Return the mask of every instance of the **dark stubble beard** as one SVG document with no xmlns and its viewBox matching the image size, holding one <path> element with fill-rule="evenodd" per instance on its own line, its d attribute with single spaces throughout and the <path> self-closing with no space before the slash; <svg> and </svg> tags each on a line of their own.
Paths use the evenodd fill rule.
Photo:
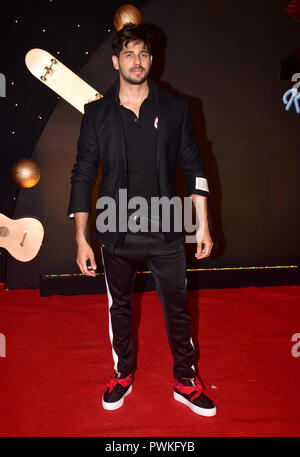
<svg viewBox="0 0 300 457">
<path fill-rule="evenodd" d="M 119 71 L 122 76 L 126 82 L 127 82 L 134 85 L 139 85 L 145 82 L 146 78 L 147 79 L 150 72 L 150 67 L 149 70 L 145 72 L 143 77 L 140 79 L 135 79 L 130 77 L 132 76 L 126 76 L 122 71 L 120 67 L 119 70 Z M 144 71 L 144 68 L 143 69 Z"/>
</svg>

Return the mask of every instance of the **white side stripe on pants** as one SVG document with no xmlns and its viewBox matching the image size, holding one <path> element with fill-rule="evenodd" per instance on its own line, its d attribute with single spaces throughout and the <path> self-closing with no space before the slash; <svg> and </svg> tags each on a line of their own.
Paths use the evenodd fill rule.
<svg viewBox="0 0 300 457">
<path fill-rule="evenodd" d="M 102 260 L 104 271 L 105 280 L 107 292 L 109 309 L 109 334 L 112 347 L 112 352 L 114 363 L 114 367 L 116 371 L 118 368 L 118 357 L 113 347 L 113 335 L 111 319 L 110 311 L 113 301 L 108 284 L 107 279 L 105 268 L 104 258 L 102 250 L 102 245 L 101 248 L 101 252 Z"/>
<path fill-rule="evenodd" d="M 194 348 L 194 346 L 193 341 L 191 336 L 190 338 L 190 342 L 193 348 Z M 192 365 L 192 368 L 195 372 L 195 368 L 194 365 Z"/>
</svg>

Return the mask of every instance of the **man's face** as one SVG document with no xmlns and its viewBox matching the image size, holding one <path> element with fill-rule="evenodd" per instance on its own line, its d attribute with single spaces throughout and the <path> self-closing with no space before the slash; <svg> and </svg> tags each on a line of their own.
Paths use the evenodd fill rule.
<svg viewBox="0 0 300 457">
<path fill-rule="evenodd" d="M 142 84 L 147 78 L 149 74 L 151 67 L 152 61 L 152 57 L 149 52 L 146 48 L 143 42 L 139 43 L 135 41 L 128 43 L 127 47 L 125 47 L 123 42 L 123 47 L 118 59 L 116 56 L 112 56 L 113 64 L 115 69 L 119 70 L 120 78 L 123 78 L 127 82 L 131 84 Z"/>
</svg>

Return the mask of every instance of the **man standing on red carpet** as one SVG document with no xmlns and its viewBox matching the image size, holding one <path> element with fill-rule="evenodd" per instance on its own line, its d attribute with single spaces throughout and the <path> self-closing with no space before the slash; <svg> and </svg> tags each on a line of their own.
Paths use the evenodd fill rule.
<svg viewBox="0 0 300 457">
<path fill-rule="evenodd" d="M 102 179 L 98 194 L 96 226 L 94 230 L 94 238 L 100 243 L 109 305 L 109 332 L 114 363 L 114 373 L 102 398 L 102 405 L 107 410 L 115 410 L 123 405 L 125 397 L 132 392 L 134 364 L 132 334 L 132 318 L 131 297 L 138 266 L 145 261 L 151 270 L 158 295 L 162 303 L 170 348 L 173 356 L 174 399 L 186 405 L 195 413 L 205 416 L 216 415 L 216 406 L 203 392 L 204 388 L 196 374 L 194 363 L 195 353 L 190 331 L 190 316 L 188 308 L 186 285 L 186 265 L 183 230 L 177 230 L 174 213 L 169 213 L 167 229 L 164 228 L 164 209 L 152 204 L 162 198 L 170 201 L 175 195 L 175 167 L 177 162 L 182 166 L 187 182 L 188 193 L 195 206 L 199 222 L 196 258 L 201 259 L 209 256 L 213 243 L 209 233 L 207 213 L 207 197 L 209 193 L 203 161 L 192 132 L 192 126 L 187 99 L 167 93 L 148 78 L 152 63 L 151 38 L 148 28 L 144 25 L 126 24 L 116 35 L 113 42 L 113 65 L 120 76 L 101 99 L 85 105 L 85 112 L 82 121 L 76 162 L 72 171 L 72 187 L 68 212 L 76 221 L 77 263 L 82 273 L 89 276 L 95 276 L 96 265 L 93 251 L 86 239 L 87 218 L 91 210 L 91 194 L 100 162 L 102 167 Z M 146 202 L 147 212 L 138 212 L 133 202 Z M 122 204 L 124 193 L 129 212 L 124 215 Z M 104 219 L 109 220 L 109 226 L 104 227 Z M 126 230 L 122 227 L 126 219 Z"/>
</svg>

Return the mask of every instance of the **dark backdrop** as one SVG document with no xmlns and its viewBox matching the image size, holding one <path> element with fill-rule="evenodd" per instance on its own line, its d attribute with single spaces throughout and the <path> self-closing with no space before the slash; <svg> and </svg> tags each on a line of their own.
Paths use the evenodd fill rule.
<svg viewBox="0 0 300 457">
<path fill-rule="evenodd" d="M 282 101 L 282 94 L 293 84 L 288 80 L 280 80 L 281 65 L 299 46 L 299 24 L 284 11 L 287 1 L 189 1 L 151 0 L 140 4 L 144 20 L 155 28 L 157 40 L 152 77 L 164 88 L 190 98 L 195 133 L 206 164 L 210 189 L 209 205 L 211 232 L 215 245 L 210 257 L 197 263 L 193 257 L 195 246 L 187 245 L 188 266 L 194 267 L 298 264 L 300 255 L 298 203 L 299 137 L 299 117 L 293 108 L 286 113 Z M 44 102 L 38 107 L 48 112 L 48 120 L 41 133 L 33 120 L 27 122 L 28 141 L 18 145 L 26 144 L 26 152 L 41 166 L 42 178 L 36 188 L 20 190 L 11 215 L 18 217 L 29 215 L 39 217 L 45 226 L 45 240 L 38 256 L 28 264 L 23 264 L 8 256 L 7 272 L 7 288 L 38 287 L 39 274 L 80 272 L 75 263 L 74 223 L 66 217 L 70 186 L 70 172 L 74 162 L 81 117 L 80 113 L 63 101 L 57 102 L 56 95 L 32 77 L 24 91 L 28 108 L 31 100 L 45 94 Z M 89 57 L 73 63 L 71 53 L 59 58 L 75 71 L 83 64 L 78 74 L 102 93 L 116 78 L 111 62 L 111 34 L 103 31 L 95 48 Z M 94 42 L 96 25 L 91 23 L 81 30 L 81 38 L 73 41 L 65 31 L 64 43 L 73 50 L 75 61 L 76 49 L 81 52 L 86 35 Z M 33 47 L 45 48 L 53 54 L 57 47 L 36 40 L 28 43 L 27 50 Z M 184 195 L 185 184 L 182 172 L 178 168 L 177 183 L 179 193 Z M 3 182 L 7 181 L 7 189 L 11 188 L 7 158 Z M 11 208 L 10 195 L 4 193 L 8 202 L 2 204 L 8 216 Z M 26 52 L 24 48 L 16 58 L 22 59 Z M 6 146 L 1 155 L 7 157 L 9 153 Z M 9 95 L 4 102 L 11 103 L 13 98 Z M 79 9 L 83 16 L 86 7 L 82 5 Z M 100 264 L 98 247 L 93 243 Z M 101 2 L 105 12 L 108 2 Z M 98 182 L 102 178 L 100 168 Z M 107 22 L 113 18 L 108 14 Z"/>
</svg>

